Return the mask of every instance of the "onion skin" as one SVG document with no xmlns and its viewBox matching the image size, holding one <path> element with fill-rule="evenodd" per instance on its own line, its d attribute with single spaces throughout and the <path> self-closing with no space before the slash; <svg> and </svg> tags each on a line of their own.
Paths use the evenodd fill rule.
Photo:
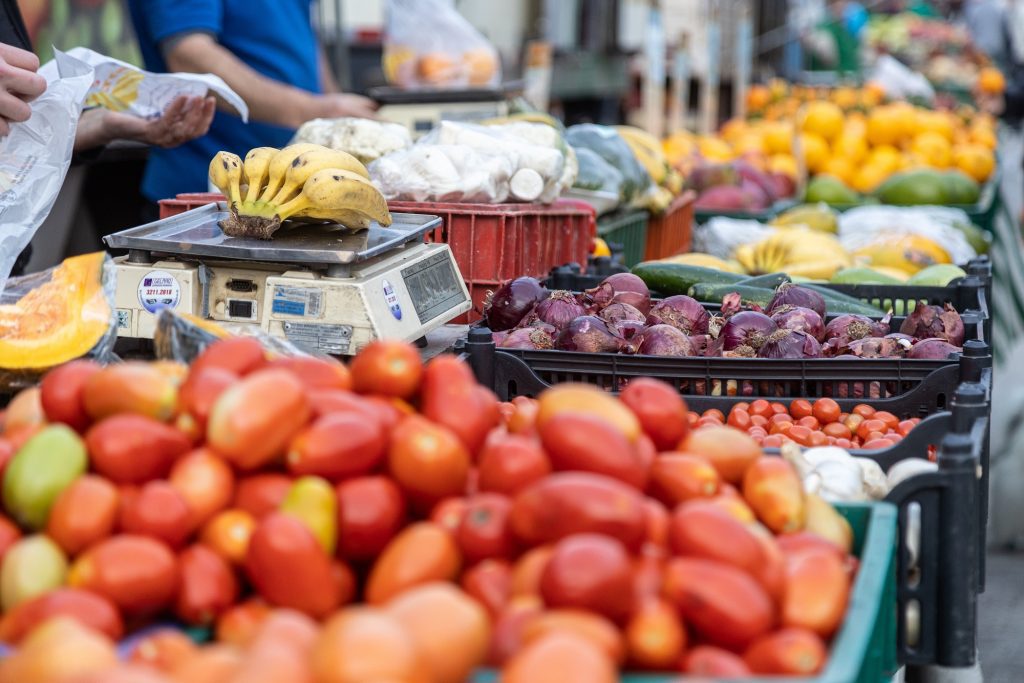
<svg viewBox="0 0 1024 683">
<path fill-rule="evenodd" d="M 770 314 L 780 307 L 786 305 L 794 307 L 801 307 L 808 308 L 816 312 L 823 319 L 826 314 L 826 303 L 822 295 L 813 290 L 786 282 L 778 287 L 766 310 Z"/>
<path fill-rule="evenodd" d="M 686 335 L 700 335 L 708 333 L 710 316 L 706 309 L 694 298 L 684 295 L 675 295 L 657 302 L 652 306 L 646 320 L 649 325 L 668 324 L 678 329 Z"/>
<path fill-rule="evenodd" d="M 689 337 L 694 356 L 704 356 L 709 355 L 709 350 L 712 346 L 715 340 L 708 334 L 702 334 L 698 335 L 690 335 Z"/>
<path fill-rule="evenodd" d="M 522 349 L 549 349 L 553 348 L 553 340 L 551 335 L 543 329 L 535 327 L 524 327 L 511 331 L 498 346 L 499 348 Z"/>
<path fill-rule="evenodd" d="M 642 333 L 642 340 L 636 352 L 640 355 L 671 356 L 694 356 L 693 348 L 689 337 L 673 326 L 661 324 L 649 327 Z"/>
<path fill-rule="evenodd" d="M 616 273 L 604 279 L 596 288 L 586 291 L 587 298 L 600 310 L 614 303 L 625 303 L 633 306 L 646 316 L 651 308 L 651 297 L 649 288 L 639 277 L 630 273 Z"/>
<path fill-rule="evenodd" d="M 537 279 L 530 277 L 521 277 L 505 283 L 493 293 L 485 308 L 484 317 L 489 328 L 494 332 L 498 332 L 514 328 L 532 311 L 535 305 L 548 297 L 548 292 Z"/>
<path fill-rule="evenodd" d="M 730 317 L 723 327 L 719 335 L 723 340 L 723 351 L 731 351 L 742 345 L 749 346 L 756 351 L 762 346 L 769 336 L 778 329 L 776 323 L 765 314 L 753 311 L 742 311 Z"/>
<path fill-rule="evenodd" d="M 825 339 L 825 325 L 820 315 L 812 309 L 801 307 L 780 307 L 770 316 L 780 329 L 787 329 L 801 331 L 810 335 L 820 342 Z"/>
<path fill-rule="evenodd" d="M 940 338 L 928 338 L 917 342 L 910 350 L 907 355 L 908 358 L 918 360 L 946 360 L 951 354 L 962 353 L 962 348 L 950 344 L 947 340 Z"/>
<path fill-rule="evenodd" d="M 554 327 L 560 331 L 577 317 L 585 314 L 584 307 L 578 303 L 573 295 L 569 291 L 559 290 L 551 293 L 548 298 L 538 303 L 534 310 L 537 319 Z"/>
<path fill-rule="evenodd" d="M 768 359 L 788 359 L 817 358 L 821 357 L 821 347 L 819 342 L 811 335 L 799 330 L 780 329 L 771 334 L 757 353 L 757 357 Z"/>
<path fill-rule="evenodd" d="M 646 325 L 640 322 L 623 320 L 607 325 L 612 333 L 629 343 L 628 347 L 622 350 L 628 353 L 634 353 L 641 339 L 643 331 L 646 329 Z"/>
<path fill-rule="evenodd" d="M 922 300 L 904 321 L 900 328 L 900 332 L 922 340 L 934 338 L 940 338 L 957 347 L 962 346 L 965 334 L 963 322 L 958 312 L 948 303 L 943 307 L 931 305 Z"/>
<path fill-rule="evenodd" d="M 886 337 L 867 337 L 849 342 L 849 350 L 852 355 L 862 358 L 899 358 L 904 356 L 909 347 L 905 341 Z"/>
<path fill-rule="evenodd" d="M 555 341 L 555 348 L 569 351 L 614 353 L 623 349 L 624 345 L 623 340 L 613 334 L 602 320 L 595 316 L 580 316 L 568 324 L 560 333 Z"/>
<path fill-rule="evenodd" d="M 609 305 L 599 312 L 599 317 L 611 326 L 620 322 L 636 322 L 647 325 L 647 317 L 635 307 L 629 304 L 618 302 Z"/>
<path fill-rule="evenodd" d="M 876 321 L 866 316 L 855 314 L 843 314 L 830 321 L 825 327 L 824 340 L 830 340 L 842 337 L 848 342 L 866 337 L 883 337 L 890 332 L 888 321 L 892 317 L 888 315 L 880 321 Z"/>
</svg>

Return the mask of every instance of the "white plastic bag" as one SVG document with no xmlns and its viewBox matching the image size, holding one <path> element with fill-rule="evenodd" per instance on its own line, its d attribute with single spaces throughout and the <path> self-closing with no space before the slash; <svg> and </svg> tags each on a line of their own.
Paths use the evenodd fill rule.
<svg viewBox="0 0 1024 683">
<path fill-rule="evenodd" d="M 402 88 L 440 88 L 495 87 L 501 82 L 501 67 L 497 51 L 469 22 L 456 11 L 453 0 L 389 0 L 387 4 L 387 19 L 383 59 L 384 73 L 389 83 Z"/>
<path fill-rule="evenodd" d="M 389 154 L 371 163 L 368 168 L 372 180 L 388 200 L 484 203 L 502 203 L 509 197 L 509 182 L 515 168 L 505 155 L 484 152 L 465 145 L 417 144 L 411 148 Z"/>
<path fill-rule="evenodd" d="M 906 207 L 886 206 L 862 206 L 840 214 L 838 221 L 838 235 L 843 247 L 852 252 L 867 246 L 881 239 L 892 238 L 903 235 L 918 235 L 934 241 L 948 253 L 953 263 L 964 264 L 978 254 L 955 224 L 970 224 L 970 220 L 965 212 L 957 208 L 934 206 Z"/>
<path fill-rule="evenodd" d="M 737 247 L 746 244 L 754 244 L 768 237 L 777 231 L 773 228 L 753 220 L 746 220 L 723 217 L 713 217 L 707 223 L 696 228 L 693 235 L 693 251 L 705 253 L 724 259 L 730 259 Z"/>
<path fill-rule="evenodd" d="M 406 149 L 413 144 L 408 128 L 398 124 L 351 117 L 344 117 L 332 119 L 314 119 L 300 126 L 291 143 L 308 143 L 321 145 L 351 154 L 360 160 L 363 164 L 367 164 L 391 152 Z"/>
<path fill-rule="evenodd" d="M 32 115 L 27 122 L 12 124 L 10 133 L 0 140 L 0 293 L 4 290 L 7 279 L 17 257 L 28 244 L 53 207 L 70 165 L 77 126 L 85 96 L 93 82 L 93 69 L 84 62 L 57 51 L 55 59 L 54 78 L 49 81 L 46 92 L 31 103 Z"/>
<path fill-rule="evenodd" d="M 930 102 L 935 100 L 935 90 L 925 76 L 910 69 L 891 56 L 883 55 L 877 59 L 869 80 L 882 85 L 888 97 L 892 99 L 898 99 L 919 98 Z"/>
</svg>

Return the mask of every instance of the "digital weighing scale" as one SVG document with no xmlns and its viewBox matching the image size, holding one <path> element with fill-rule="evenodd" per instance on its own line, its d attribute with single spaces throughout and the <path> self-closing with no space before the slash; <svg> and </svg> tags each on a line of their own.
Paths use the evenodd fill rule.
<svg viewBox="0 0 1024 683">
<path fill-rule="evenodd" d="M 470 309 L 470 297 L 448 244 L 424 244 L 424 235 L 442 223 L 439 217 L 395 212 L 390 228 L 373 223 L 369 229 L 358 232 L 333 224 L 286 224 L 270 241 L 225 236 L 218 223 L 229 215 L 223 201 L 104 237 L 108 247 L 129 250 L 127 255 L 116 258 L 118 336 L 153 339 L 158 309 L 168 308 L 218 322 L 254 324 L 273 336 L 284 338 L 307 351 L 350 356 L 374 339 L 385 338 L 413 341 Z"/>
<path fill-rule="evenodd" d="M 367 94 L 380 104 L 377 114 L 381 119 L 406 126 L 414 138 L 427 133 L 443 120 L 472 122 L 507 116 L 509 112 L 508 100 L 520 92 L 523 84 L 517 81 L 495 88 L 443 89 L 420 88 L 416 89 L 402 89 L 388 86 L 371 88 Z"/>
</svg>

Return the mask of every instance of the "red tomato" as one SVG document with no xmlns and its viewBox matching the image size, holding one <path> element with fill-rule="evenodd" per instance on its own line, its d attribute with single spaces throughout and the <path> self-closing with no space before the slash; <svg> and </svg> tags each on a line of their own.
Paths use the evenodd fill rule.
<svg viewBox="0 0 1024 683">
<path fill-rule="evenodd" d="M 758 460 L 748 469 L 743 482 L 743 494 L 746 501 L 765 525 L 775 533 L 785 533 L 799 530 L 804 527 L 805 515 L 803 485 L 793 466 L 787 461 L 781 458 L 766 458 Z"/>
<path fill-rule="evenodd" d="M 38 626 L 55 617 L 69 617 L 115 641 L 123 637 L 124 627 L 121 616 L 115 606 L 107 599 L 93 592 L 74 588 L 59 588 L 19 603 L 5 614 L 0 624 L 0 639 L 5 643 L 16 645 Z"/>
<path fill-rule="evenodd" d="M 797 443 L 805 446 L 809 445 L 811 430 L 806 427 L 798 425 L 792 425 L 784 433 Z"/>
<path fill-rule="evenodd" d="M 70 556 L 74 556 L 91 545 L 111 535 L 115 527 L 119 506 L 119 496 L 117 488 L 107 480 L 101 477 L 87 474 L 77 479 L 61 492 L 51 510 L 46 529 L 47 534 Z"/>
<path fill-rule="evenodd" d="M 20 529 L 7 516 L 0 515 L 0 560 L 2 560 L 7 551 L 21 536 Z"/>
<path fill-rule="evenodd" d="M 347 367 L 338 361 L 306 356 L 284 357 L 273 359 L 268 363 L 268 367 L 284 369 L 292 373 L 309 390 L 320 390 L 327 389 L 348 390 L 352 389 L 352 380 L 350 371 Z"/>
<path fill-rule="evenodd" d="M 259 341 L 251 337 L 228 337 L 209 346 L 192 362 L 191 372 L 201 371 L 211 367 L 226 370 L 238 376 L 243 376 L 266 365 L 265 352 Z"/>
<path fill-rule="evenodd" d="M 828 438 L 823 432 L 817 431 L 812 431 L 808 437 L 807 443 L 806 445 L 810 447 L 818 447 L 823 446 L 829 443 Z"/>
<path fill-rule="evenodd" d="M 687 406 L 677 390 L 667 383 L 651 378 L 638 378 L 630 381 L 618 398 L 637 416 L 644 432 L 651 438 L 658 450 L 670 450 L 684 438 L 689 428 L 687 417 Z"/>
<path fill-rule="evenodd" d="M 789 407 L 789 412 L 794 418 L 799 419 L 812 416 L 813 412 L 813 407 L 811 403 L 804 399 L 797 399 L 792 401 Z"/>
<path fill-rule="evenodd" d="M 662 599 L 645 601 L 631 616 L 625 628 L 625 633 L 630 661 L 643 669 L 668 670 L 678 664 L 686 646 L 686 631 L 675 608 Z"/>
<path fill-rule="evenodd" d="M 662 453 L 655 461 L 652 467 L 650 492 L 659 500 L 670 507 L 691 499 L 712 496 L 718 491 L 721 481 L 718 471 L 704 458 L 683 453 Z"/>
<path fill-rule="evenodd" d="M 812 431 L 818 430 L 822 427 L 816 418 L 812 416 L 804 416 L 806 417 L 799 418 L 796 423 L 797 424 Z"/>
<path fill-rule="evenodd" d="M 646 545 L 652 545 L 656 548 L 665 549 L 668 545 L 669 514 L 665 506 L 656 499 L 645 497 L 644 503 L 646 534 Z"/>
<path fill-rule="evenodd" d="M 810 630 L 825 638 L 831 637 L 839 627 L 845 614 L 850 592 L 850 581 L 843 559 L 830 548 L 814 548 L 808 547 L 789 556 L 787 560 L 785 598 L 782 604 L 782 624 L 786 626 L 802 627 Z"/>
<path fill-rule="evenodd" d="M 177 382 L 164 374 L 155 364 L 136 362 L 126 362 L 105 367 L 89 375 L 82 390 L 82 400 L 85 411 L 92 419 L 97 420 L 124 413 L 143 415 L 162 422 L 170 419 L 175 413 L 177 401 Z"/>
<path fill-rule="evenodd" d="M 581 413 L 562 412 L 546 420 L 540 427 L 540 436 L 555 471 L 585 471 L 616 478 L 641 490 L 645 488 L 649 472 L 638 461 L 635 446 L 615 427 L 596 415 Z"/>
<path fill-rule="evenodd" d="M 874 416 L 875 410 L 872 406 L 865 404 L 859 404 L 852 409 L 851 413 L 861 416 L 866 420 L 870 419 Z"/>
<path fill-rule="evenodd" d="M 837 421 L 842 411 L 837 403 L 833 399 L 827 398 L 822 398 L 814 401 L 812 412 L 813 416 L 822 424 L 826 424 Z"/>
<path fill-rule="evenodd" d="M 369 474 L 382 464 L 386 455 L 387 437 L 379 422 L 368 420 L 359 414 L 352 413 L 331 413 L 319 418 L 297 435 L 292 441 L 288 451 L 287 464 L 289 471 L 295 475 L 315 475 L 334 481 Z"/>
<path fill-rule="evenodd" d="M 453 355 L 441 355 L 430 360 L 424 368 L 421 391 L 421 412 L 427 419 L 452 431 L 460 440 L 471 455 L 477 454 L 482 446 L 489 431 L 501 422 L 497 398 L 490 392 L 477 383 L 472 371 L 465 362 Z"/>
<path fill-rule="evenodd" d="M 215 633 L 215 640 L 219 643 L 227 644 L 241 648 L 246 648 L 255 636 L 260 626 L 272 612 L 270 606 L 260 598 L 251 598 L 243 602 L 231 606 L 221 613 L 216 622 Z"/>
<path fill-rule="evenodd" d="M 466 513 L 468 506 L 468 499 L 465 497 L 457 496 L 453 497 L 445 498 L 434 506 L 430 513 L 430 521 L 436 524 L 453 535 L 457 534 L 459 528 Z"/>
<path fill-rule="evenodd" d="M 318 618 L 328 615 L 340 605 L 342 600 L 341 587 L 333 570 L 330 559 L 308 528 L 298 519 L 284 513 L 270 513 L 259 522 L 249 542 L 245 565 L 248 576 L 257 592 L 271 604 L 297 610 Z"/>
<path fill-rule="evenodd" d="M 887 429 L 896 430 L 900 422 L 900 420 L 893 414 L 886 411 L 876 411 L 872 418 L 877 420 L 881 420 L 886 426 Z"/>
<path fill-rule="evenodd" d="M 405 417 L 392 433 L 388 456 L 388 464 L 391 475 L 407 494 L 411 502 L 422 509 L 427 509 L 445 497 L 461 494 L 465 489 L 471 462 L 470 453 L 454 432 L 441 425 L 419 416 Z"/>
<path fill-rule="evenodd" d="M 596 612 L 614 620 L 622 620 L 628 616 L 633 605 L 632 565 L 625 547 L 619 542 L 607 536 L 596 534 L 575 534 L 555 543 L 553 554 L 542 573 L 540 585 L 541 596 L 548 607 L 575 608 Z"/>
<path fill-rule="evenodd" d="M 256 519 L 247 512 L 239 509 L 229 509 L 215 515 L 201 530 L 200 538 L 201 542 L 229 562 L 236 566 L 240 566 L 244 563 L 250 540 L 256 526 Z"/>
<path fill-rule="evenodd" d="M 189 439 L 180 431 L 150 417 L 127 413 L 114 415 L 97 423 L 87 432 L 85 440 L 90 454 L 90 463 L 97 472 L 117 484 L 139 484 L 166 476 L 176 459 L 192 448 Z"/>
<path fill-rule="evenodd" d="M 783 441 L 783 437 L 779 434 L 772 434 L 763 438 L 761 445 L 765 448 L 778 448 L 782 445 Z"/>
<path fill-rule="evenodd" d="M 238 375 L 225 369 L 213 367 L 191 371 L 179 390 L 178 400 L 179 414 L 174 425 L 195 440 L 200 439 L 205 433 L 208 418 L 214 404 L 221 394 L 238 380 Z"/>
<path fill-rule="evenodd" d="M 260 519 L 270 513 L 279 509 L 292 485 L 293 481 L 290 477 L 282 474 L 267 473 L 246 476 L 239 479 L 237 485 L 232 506 L 247 512 L 255 518 Z"/>
<path fill-rule="evenodd" d="M 480 454 L 479 463 L 479 490 L 512 495 L 517 493 L 527 486 L 550 474 L 551 464 L 547 456 L 535 439 L 515 434 L 499 434 L 495 433 L 487 440 Z"/>
<path fill-rule="evenodd" d="M 562 634 L 567 633 L 577 635 L 597 646 L 619 665 L 626 661 L 626 645 L 620 632 L 615 624 L 606 618 L 592 612 L 575 609 L 549 609 L 525 623 L 522 635 L 523 645 L 527 646 L 552 634 Z"/>
<path fill-rule="evenodd" d="M 539 412 L 539 404 L 537 400 L 531 398 L 519 396 L 512 399 L 510 403 L 512 407 L 512 413 L 507 417 L 506 426 L 509 432 L 513 434 L 530 434 L 535 430 L 537 419 Z"/>
<path fill-rule="evenodd" d="M 897 431 L 900 435 L 905 437 L 917 424 L 914 420 L 903 420 L 898 423 L 897 427 Z"/>
<path fill-rule="evenodd" d="M 484 606 L 493 619 L 499 616 L 512 598 L 512 569 L 507 561 L 489 559 L 481 562 L 462 573 L 460 585 L 466 593 Z"/>
<path fill-rule="evenodd" d="M 788 556 L 810 549 L 816 549 L 820 548 L 830 550 L 835 553 L 840 559 L 844 559 L 846 554 L 841 547 L 819 535 L 808 531 L 800 531 L 790 534 L 784 534 L 776 537 L 777 543 L 784 554 Z"/>
<path fill-rule="evenodd" d="M 326 415 L 335 413 L 356 414 L 367 420 L 379 423 L 384 430 L 388 431 L 398 422 L 401 417 L 397 408 L 383 401 L 372 400 L 376 397 L 362 396 L 351 391 L 329 390 L 317 390 L 309 392 L 310 402 L 313 412 L 314 420 Z"/>
<path fill-rule="evenodd" d="M 483 493 L 470 498 L 456 533 L 456 538 L 463 556 L 468 563 L 472 564 L 488 559 L 508 559 L 513 555 L 515 548 L 508 521 L 512 503 L 508 498 L 499 494 Z"/>
<path fill-rule="evenodd" d="M 376 340 L 365 347 L 354 357 L 349 366 L 355 391 L 365 394 L 373 394 L 408 399 L 418 391 L 423 372 L 423 365 L 418 351 L 410 343 L 394 340 Z"/>
<path fill-rule="evenodd" d="M 179 555 L 179 564 L 181 575 L 181 582 L 176 600 L 175 611 L 176 616 L 186 623 L 194 625 L 205 625 L 213 623 L 217 617 L 237 600 L 239 589 L 238 582 L 232 569 L 220 555 L 202 545 L 194 545 Z"/>
<path fill-rule="evenodd" d="M 697 676 L 732 678 L 749 677 L 752 672 L 741 657 L 727 650 L 707 645 L 699 645 L 689 651 L 683 661 L 682 666 L 685 673 Z"/>
<path fill-rule="evenodd" d="M 103 540 L 91 547 L 74 562 L 68 574 L 68 586 L 95 592 L 109 599 L 127 616 L 148 616 L 160 611 L 171 603 L 179 586 L 179 574 L 175 557 L 165 544 L 151 538 L 124 534 Z"/>
<path fill-rule="evenodd" d="M 744 656 L 745 661 L 754 674 L 778 675 L 811 676 L 821 671 L 824 667 L 827 657 L 826 645 L 820 637 L 809 631 L 797 628 L 785 628 L 760 638 L 749 647 Z"/>
<path fill-rule="evenodd" d="M 171 470 L 168 480 L 170 484 L 185 501 L 189 510 L 189 530 L 198 529 L 219 512 L 227 508 L 233 498 L 235 486 L 234 474 L 225 461 L 208 449 L 201 448 L 186 455 L 177 461 Z"/>
<path fill-rule="evenodd" d="M 822 431 L 827 435 L 838 439 L 841 438 L 849 438 L 853 435 L 848 427 L 840 422 L 826 424 Z"/>
<path fill-rule="evenodd" d="M 678 606 L 686 623 L 710 643 L 729 648 L 742 648 L 771 629 L 775 621 L 775 608 L 769 595 L 749 574 L 728 564 L 711 560 L 690 558 L 675 558 L 668 562 L 665 578 L 665 594 Z"/>
<path fill-rule="evenodd" d="M 747 467 L 761 456 L 761 449 L 750 436 L 736 429 L 723 427 L 709 427 L 692 431 L 681 443 L 678 450 L 702 457 L 708 460 L 724 481 L 737 484 L 742 479 Z"/>
<path fill-rule="evenodd" d="M 450 533 L 433 522 L 419 522 L 405 528 L 385 549 L 372 568 L 365 587 L 365 600 L 372 604 L 382 604 L 399 594 L 413 587 L 437 581 L 451 581 L 457 576 L 461 563 L 459 550 Z"/>
<path fill-rule="evenodd" d="M 518 597 L 524 597 L 528 596 L 539 597 L 540 593 L 540 582 L 542 574 L 553 552 L 553 547 L 546 545 L 534 547 L 522 555 L 513 566 L 512 583 L 512 595 Z"/>
<path fill-rule="evenodd" d="M 142 487 L 137 494 L 129 497 L 122 506 L 120 518 L 120 526 L 123 531 L 129 534 L 152 537 L 165 543 L 174 549 L 183 545 L 191 530 L 190 521 L 190 511 L 184 498 L 166 481 L 153 481 Z"/>
<path fill-rule="evenodd" d="M 129 662 L 143 666 L 145 670 L 170 673 L 195 655 L 198 649 L 195 643 L 184 633 L 176 629 L 164 628 L 144 637 L 135 643 L 127 658 Z"/>
<path fill-rule="evenodd" d="M 751 424 L 755 427 L 766 427 L 769 423 L 769 419 L 762 415 L 750 415 Z"/>
<path fill-rule="evenodd" d="M 877 432 L 880 435 L 884 433 L 886 429 L 886 425 L 883 421 L 871 418 L 873 419 L 865 419 L 857 428 L 856 433 L 858 437 L 865 441 L 875 437 L 871 437 L 872 434 Z"/>
<path fill-rule="evenodd" d="M 351 479 L 340 483 L 336 488 L 338 507 L 338 556 L 353 561 L 360 561 L 375 558 L 401 529 L 406 519 L 406 505 L 399 488 L 389 477 L 373 476 Z"/>
<path fill-rule="evenodd" d="M 749 412 L 752 416 L 762 417 L 766 419 L 770 418 L 774 414 L 775 414 L 770 403 L 766 400 L 762 399 L 756 399 L 750 403 Z"/>
<path fill-rule="evenodd" d="M 42 407 L 49 422 L 61 422 L 80 432 L 86 428 L 91 421 L 85 409 L 83 398 L 84 387 L 89 378 L 101 368 L 97 363 L 87 360 L 80 360 L 67 363 L 52 370 L 45 375 L 40 385 Z"/>
<path fill-rule="evenodd" d="M 741 409 L 733 408 L 730 412 L 727 421 L 728 426 L 738 429 L 746 431 L 751 428 L 752 424 L 750 414 L 746 411 Z"/>
</svg>

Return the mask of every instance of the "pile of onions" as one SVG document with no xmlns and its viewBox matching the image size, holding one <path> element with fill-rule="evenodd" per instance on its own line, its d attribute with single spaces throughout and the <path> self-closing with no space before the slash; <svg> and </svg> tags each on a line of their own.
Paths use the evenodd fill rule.
<svg viewBox="0 0 1024 683">
<path fill-rule="evenodd" d="M 962 319 L 958 312 L 948 303 L 943 307 L 928 304 L 922 300 L 904 321 L 900 329 L 901 333 L 923 340 L 934 338 L 942 339 L 954 346 L 962 346 L 964 339 L 964 327 Z"/>
</svg>

